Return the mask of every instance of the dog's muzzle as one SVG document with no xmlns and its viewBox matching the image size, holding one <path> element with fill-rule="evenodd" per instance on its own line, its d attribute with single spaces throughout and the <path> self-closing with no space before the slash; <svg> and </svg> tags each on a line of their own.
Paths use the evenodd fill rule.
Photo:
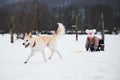
<svg viewBox="0 0 120 80">
<path fill-rule="evenodd" d="M 26 45 L 25 44 L 25 43 L 22 44 L 25 45 L 25 49 L 26 48 L 31 44 L 29 43 Z"/>
<path fill-rule="evenodd" d="M 25 43 L 22 44 L 25 45 Z"/>
</svg>

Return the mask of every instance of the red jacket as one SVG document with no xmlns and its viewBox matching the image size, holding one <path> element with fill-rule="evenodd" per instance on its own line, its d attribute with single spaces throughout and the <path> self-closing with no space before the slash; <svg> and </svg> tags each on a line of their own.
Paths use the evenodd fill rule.
<svg viewBox="0 0 120 80">
<path fill-rule="evenodd" d="M 99 38 L 95 36 L 93 37 L 87 37 L 86 41 L 86 45 L 91 44 L 95 45 L 96 46 L 100 45 L 99 44 Z"/>
</svg>

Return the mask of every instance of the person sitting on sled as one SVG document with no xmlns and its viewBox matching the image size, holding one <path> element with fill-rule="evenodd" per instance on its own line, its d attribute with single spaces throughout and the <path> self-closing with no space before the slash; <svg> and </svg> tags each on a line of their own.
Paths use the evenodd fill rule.
<svg viewBox="0 0 120 80">
<path fill-rule="evenodd" d="M 90 51 L 98 51 L 99 43 L 99 38 L 98 37 L 94 35 L 96 31 L 95 29 L 91 30 L 86 30 L 86 33 L 88 34 L 88 38 L 87 36 L 85 47 L 87 52 L 90 48 Z"/>
</svg>

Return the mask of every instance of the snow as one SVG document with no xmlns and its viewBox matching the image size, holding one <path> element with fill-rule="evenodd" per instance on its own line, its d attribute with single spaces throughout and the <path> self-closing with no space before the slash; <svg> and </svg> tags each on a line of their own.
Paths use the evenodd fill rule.
<svg viewBox="0 0 120 80">
<path fill-rule="evenodd" d="M 23 40 L 17 40 L 15 39 L 13 44 L 11 43 L 10 42 L 10 36 L 11 35 L 7 34 L 2 37 L 2 35 L 0 35 L 0 80 L 120 80 L 120 75 L 119 77 L 120 71 L 120 50 L 119 46 L 120 42 L 120 35 L 105 35 L 105 51 L 95 52 L 90 52 L 85 51 L 85 46 L 84 48 L 85 42 L 85 38 L 86 40 L 87 35 L 79 35 L 79 37 L 78 41 L 75 41 L 75 35 L 65 35 L 62 37 L 58 39 L 58 49 L 62 55 L 64 59 L 60 59 L 58 55 L 55 53 L 50 61 L 48 58 L 46 64 L 44 61 L 41 53 L 36 53 L 27 64 L 24 64 L 24 62 L 28 56 L 30 52 L 30 49 L 28 48 L 24 48 L 24 46 L 22 44 Z M 47 59 L 50 54 L 50 51 L 47 47 L 45 51 Z M 100 37 L 102 36 L 98 35 L 96 35 Z"/>
</svg>

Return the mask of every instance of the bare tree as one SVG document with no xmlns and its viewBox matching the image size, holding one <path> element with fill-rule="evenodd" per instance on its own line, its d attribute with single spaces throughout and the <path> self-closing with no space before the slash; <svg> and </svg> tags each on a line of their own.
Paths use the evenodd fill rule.
<svg viewBox="0 0 120 80">
<path fill-rule="evenodd" d="M 11 13 L 7 8 L 3 7 L 4 8 L 0 8 L 0 31 L 3 33 L 8 33 L 10 29 L 10 17 Z"/>
<path fill-rule="evenodd" d="M 10 16 L 11 20 L 10 22 L 11 22 L 10 35 L 11 33 L 11 43 L 14 43 L 14 35 L 13 37 L 14 31 L 15 24 L 14 21 L 14 16 Z"/>
</svg>

